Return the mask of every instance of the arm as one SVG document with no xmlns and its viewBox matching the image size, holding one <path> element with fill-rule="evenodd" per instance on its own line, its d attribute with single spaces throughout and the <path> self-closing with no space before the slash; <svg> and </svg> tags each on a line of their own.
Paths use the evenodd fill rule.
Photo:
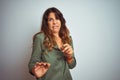
<svg viewBox="0 0 120 80">
<path fill-rule="evenodd" d="M 68 57 L 66 57 L 67 62 L 70 69 L 74 68 L 76 65 L 76 60 L 73 54 L 72 56 Z"/>
<path fill-rule="evenodd" d="M 71 41 L 71 46 L 73 50 L 73 52 L 72 56 L 69 56 L 68 59 L 70 62 L 70 64 L 68 61 L 69 68 L 71 68 L 71 69 L 75 67 L 76 65 L 76 59 L 74 55 L 74 50 L 72 37 L 70 35 Z"/>
<path fill-rule="evenodd" d="M 74 55 L 73 42 L 71 37 L 70 36 L 71 40 L 71 44 L 64 44 L 62 48 L 63 49 L 61 49 L 64 54 L 66 58 L 66 60 L 70 69 L 74 68 L 76 65 L 76 60 Z"/>
<path fill-rule="evenodd" d="M 33 76 L 32 70 L 35 65 L 37 62 L 41 62 L 42 60 L 41 59 L 41 55 L 42 51 L 41 46 L 42 42 L 39 35 L 36 35 L 33 41 L 33 44 L 31 57 L 28 65 L 29 69 L 29 71 Z"/>
</svg>

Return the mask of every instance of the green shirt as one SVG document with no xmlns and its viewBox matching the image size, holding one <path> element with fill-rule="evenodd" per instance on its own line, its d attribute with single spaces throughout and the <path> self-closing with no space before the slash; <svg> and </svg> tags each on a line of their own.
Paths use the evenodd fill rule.
<svg viewBox="0 0 120 80">
<path fill-rule="evenodd" d="M 67 62 L 63 53 L 58 47 L 57 45 L 53 47 L 54 48 L 50 51 L 47 51 L 47 50 L 43 44 L 44 38 L 45 37 L 44 33 L 40 33 L 36 35 L 33 41 L 33 48 L 30 60 L 28 65 L 30 73 L 33 75 L 31 71 L 33 67 L 36 63 L 37 62 L 47 62 L 51 64 L 51 65 L 47 72 L 42 78 L 38 78 L 37 80 L 72 80 L 71 73 L 70 75 L 70 70 L 68 69 L 71 69 L 75 67 L 76 65 L 76 60 L 73 53 L 73 57 L 74 59 L 71 64 L 67 63 Z M 71 45 L 73 48 L 72 42 Z"/>
</svg>

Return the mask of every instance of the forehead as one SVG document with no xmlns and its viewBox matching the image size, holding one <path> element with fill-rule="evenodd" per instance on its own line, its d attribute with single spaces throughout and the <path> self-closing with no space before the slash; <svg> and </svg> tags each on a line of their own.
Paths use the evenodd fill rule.
<svg viewBox="0 0 120 80">
<path fill-rule="evenodd" d="M 59 14 L 58 14 L 54 12 L 50 12 L 48 16 L 48 18 L 53 18 L 60 19 L 60 18 Z"/>
<path fill-rule="evenodd" d="M 56 17 L 55 14 L 56 13 L 51 12 L 50 14 L 49 12 L 48 18 L 55 17 Z"/>
</svg>

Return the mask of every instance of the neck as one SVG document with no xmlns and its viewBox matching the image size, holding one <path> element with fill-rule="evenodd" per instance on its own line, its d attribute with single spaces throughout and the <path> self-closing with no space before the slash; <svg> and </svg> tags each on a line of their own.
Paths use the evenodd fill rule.
<svg viewBox="0 0 120 80">
<path fill-rule="evenodd" d="M 54 33 L 53 36 L 54 34 L 55 38 L 59 38 L 59 36 L 60 38 L 59 33 Z"/>
</svg>

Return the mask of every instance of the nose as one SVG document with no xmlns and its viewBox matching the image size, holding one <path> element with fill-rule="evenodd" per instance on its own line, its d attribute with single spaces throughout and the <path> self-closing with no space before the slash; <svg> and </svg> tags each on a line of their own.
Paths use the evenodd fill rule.
<svg viewBox="0 0 120 80">
<path fill-rule="evenodd" d="M 54 18 L 53 23 L 56 24 L 57 22 L 56 18 L 55 20 Z"/>
</svg>

